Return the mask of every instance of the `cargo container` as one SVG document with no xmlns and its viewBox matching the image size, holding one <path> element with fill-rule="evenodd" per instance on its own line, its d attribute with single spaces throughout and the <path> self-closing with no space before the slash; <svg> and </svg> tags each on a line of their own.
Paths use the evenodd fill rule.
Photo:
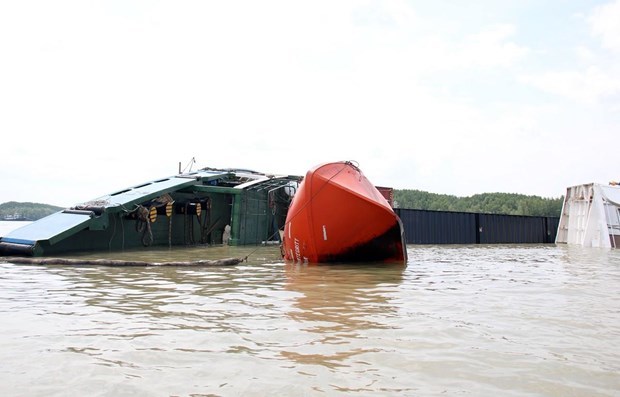
<svg viewBox="0 0 620 397">
<path fill-rule="evenodd" d="M 460 212 L 422 210 L 414 209 L 394 209 L 401 219 L 405 232 L 407 244 L 501 244 L 546 243 L 553 243 L 557 230 L 559 218 L 549 217 L 523 216 Z"/>
</svg>

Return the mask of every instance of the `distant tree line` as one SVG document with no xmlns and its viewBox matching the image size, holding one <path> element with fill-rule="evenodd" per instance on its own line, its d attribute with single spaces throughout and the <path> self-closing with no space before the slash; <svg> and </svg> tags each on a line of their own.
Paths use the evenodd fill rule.
<svg viewBox="0 0 620 397">
<path fill-rule="evenodd" d="M 16 216 L 22 219 L 34 221 L 59 211 L 64 208 L 51 205 L 27 202 L 16 202 L 12 201 L 0 204 L 0 220 L 10 219 L 16 217 Z"/>
<path fill-rule="evenodd" d="M 510 193 L 486 193 L 465 197 L 433 193 L 417 190 L 404 190 L 394 189 L 394 205 L 399 208 L 444 211 L 469 212 L 515 215 L 560 217 L 564 197 L 554 198 L 547 198 Z M 0 220 L 17 216 L 34 221 L 59 211 L 64 208 L 51 205 L 27 202 L 16 202 L 12 201 L 0 204 Z"/>
<path fill-rule="evenodd" d="M 395 206 L 399 208 L 429 210 L 484 213 L 514 215 L 560 217 L 564 197 L 554 198 L 548 198 L 510 193 L 488 193 L 478 194 L 467 197 L 431 193 L 418 190 L 400 190 L 394 189 Z"/>
</svg>

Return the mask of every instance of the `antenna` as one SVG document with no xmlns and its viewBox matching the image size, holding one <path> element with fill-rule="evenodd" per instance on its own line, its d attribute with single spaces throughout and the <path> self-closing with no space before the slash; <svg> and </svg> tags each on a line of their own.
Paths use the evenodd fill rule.
<svg viewBox="0 0 620 397">
<path fill-rule="evenodd" d="M 191 172 L 192 170 L 193 165 L 197 163 L 196 162 L 195 157 L 192 157 L 192 159 L 190 161 L 182 171 L 181 168 L 181 162 L 179 162 L 179 174 L 181 174 L 186 172 L 186 170 L 188 170 L 187 172 Z M 189 167 L 189 171 L 188 169 Z"/>
</svg>

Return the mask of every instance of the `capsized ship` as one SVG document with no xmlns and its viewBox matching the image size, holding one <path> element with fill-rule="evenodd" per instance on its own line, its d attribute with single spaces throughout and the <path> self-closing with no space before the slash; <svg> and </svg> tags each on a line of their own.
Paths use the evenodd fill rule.
<svg viewBox="0 0 620 397">
<path fill-rule="evenodd" d="M 284 228 L 282 248 L 284 258 L 289 261 L 317 263 L 332 262 L 374 262 L 378 261 L 406 263 L 407 259 L 406 245 L 402 223 L 382 193 L 367 179 L 359 168 L 350 161 L 322 164 L 308 171 L 296 192 L 288 212 Z"/>
<path fill-rule="evenodd" d="M 0 255 L 46 256 L 75 251 L 114 251 L 141 247 L 204 244 L 248 245 L 273 242 L 278 243 L 292 196 L 301 178 L 290 175 L 270 175 L 249 170 L 204 168 L 195 172 L 184 173 L 145 183 L 112 193 L 58 212 L 15 230 L 0 238 Z"/>
<path fill-rule="evenodd" d="M 592 183 L 568 187 L 565 196 L 556 239 L 556 244 L 562 243 L 587 247 L 620 248 L 620 187 L 618 182 L 612 181 L 607 185 Z"/>
</svg>

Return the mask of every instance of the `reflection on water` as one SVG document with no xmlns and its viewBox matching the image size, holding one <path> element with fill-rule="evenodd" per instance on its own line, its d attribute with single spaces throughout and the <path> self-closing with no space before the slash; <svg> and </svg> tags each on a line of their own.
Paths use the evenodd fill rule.
<svg viewBox="0 0 620 397">
<path fill-rule="evenodd" d="M 0 262 L 0 392 L 5 395 L 51 396 L 82 395 L 96 396 L 285 395 L 389 395 L 564 396 L 568 395 L 615 396 L 620 388 L 620 347 L 614 342 L 620 335 L 620 301 L 616 298 L 620 280 L 620 255 L 618 251 L 548 246 L 410 246 L 408 267 L 375 264 L 318 266 L 281 264 L 278 247 L 203 247 L 104 254 L 106 258 L 158 261 L 249 256 L 248 261 L 234 267 L 170 268 L 63 266 L 21 266 Z"/>
<path fill-rule="evenodd" d="M 389 297 L 389 290 L 401 283 L 404 266 L 390 266 L 384 267 L 357 265 L 354 272 L 350 266 L 344 265 L 330 267 L 286 264 L 285 268 L 286 280 L 285 288 L 302 294 L 294 301 L 294 310 L 289 313 L 290 318 L 305 326 L 301 330 L 307 332 L 306 342 L 292 351 L 284 350 L 281 354 L 285 357 L 302 364 L 318 364 L 330 367 L 343 366 L 342 362 L 355 356 L 371 351 L 366 348 L 352 346 L 348 341 L 355 339 L 363 339 L 362 331 L 387 329 L 391 327 L 386 319 L 395 317 L 397 313 L 396 307 L 392 306 Z"/>
</svg>

